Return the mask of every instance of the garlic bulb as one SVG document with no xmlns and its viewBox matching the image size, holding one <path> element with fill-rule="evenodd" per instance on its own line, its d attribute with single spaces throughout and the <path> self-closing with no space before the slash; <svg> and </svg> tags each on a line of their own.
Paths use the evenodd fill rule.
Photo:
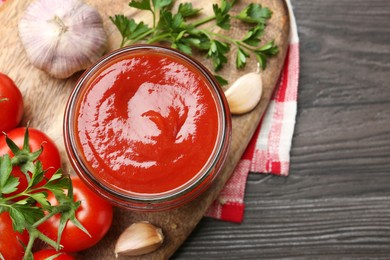
<svg viewBox="0 0 390 260">
<path fill-rule="evenodd" d="M 227 99 L 229 106 L 231 114 L 242 114 L 251 111 L 259 102 L 261 98 L 262 92 L 262 82 L 259 68 L 256 72 L 252 72 L 244 75 L 239 78 L 225 91 L 225 95 Z"/>
<path fill-rule="evenodd" d="M 159 248 L 162 244 L 164 239 L 161 229 L 156 227 L 148 222 L 139 222 L 133 224 L 126 229 L 119 237 L 115 246 L 115 252 L 116 256 L 121 255 L 136 256 L 145 254 L 150 253 L 154 251 Z"/>
<path fill-rule="evenodd" d="M 47 0 L 37 0 L 26 9 L 19 23 L 19 35 L 27 53 L 28 58 L 33 65 L 57 78 L 66 78 L 78 71 L 85 69 L 102 56 L 107 46 L 107 36 L 103 28 L 101 17 L 97 11 L 80 0 L 63 0 L 59 1 Z"/>
</svg>

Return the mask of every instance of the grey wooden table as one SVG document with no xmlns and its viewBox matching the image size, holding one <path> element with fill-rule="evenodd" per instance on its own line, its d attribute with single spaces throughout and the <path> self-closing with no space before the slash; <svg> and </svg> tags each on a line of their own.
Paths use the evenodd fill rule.
<svg viewBox="0 0 390 260">
<path fill-rule="evenodd" d="M 293 0 L 300 36 L 301 66 L 298 113 L 291 155 L 291 169 L 289 178 L 250 174 L 247 186 L 245 219 L 242 224 L 235 224 L 204 218 L 192 234 L 175 255 L 173 259 L 217 259 L 302 258 L 338 259 L 343 258 L 377 258 L 390 259 L 390 0 Z"/>
</svg>

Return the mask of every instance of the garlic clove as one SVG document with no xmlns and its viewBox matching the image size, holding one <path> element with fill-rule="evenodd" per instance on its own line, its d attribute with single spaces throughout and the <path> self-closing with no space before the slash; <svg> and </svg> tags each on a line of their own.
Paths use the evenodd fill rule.
<svg viewBox="0 0 390 260">
<path fill-rule="evenodd" d="M 98 12 L 93 8 L 80 0 L 65 0 L 61 1 L 43 0 L 37 0 L 26 9 L 18 25 L 19 33 L 22 43 L 26 51 L 28 58 L 33 65 L 42 70 L 57 78 L 66 78 L 78 71 L 85 69 L 102 56 L 107 47 L 107 37 L 102 24 L 102 20 Z"/>
<path fill-rule="evenodd" d="M 225 95 L 227 99 L 229 106 L 231 114 L 243 114 L 248 112 L 255 108 L 259 102 L 261 98 L 262 92 L 262 81 L 261 77 L 259 70 L 256 72 L 252 72 L 244 75 L 239 78 L 225 91 Z"/>
<path fill-rule="evenodd" d="M 116 243 L 115 248 L 115 255 L 118 256 L 119 255 L 136 256 L 145 254 L 150 253 L 158 249 L 162 245 L 164 238 L 163 234 L 161 229 L 156 227 L 148 222 L 138 222 L 131 225 L 121 234 Z"/>
</svg>

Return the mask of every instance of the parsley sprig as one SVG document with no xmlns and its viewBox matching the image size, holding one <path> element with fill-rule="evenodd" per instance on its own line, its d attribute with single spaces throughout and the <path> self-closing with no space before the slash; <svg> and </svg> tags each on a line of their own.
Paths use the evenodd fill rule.
<svg viewBox="0 0 390 260">
<path fill-rule="evenodd" d="M 132 0 L 129 4 L 130 7 L 151 12 L 153 19 L 153 23 L 151 27 L 142 21 L 137 23 L 133 18 L 129 18 L 120 14 L 110 18 L 119 31 L 122 37 L 121 47 L 141 42 L 151 44 L 159 42 L 166 42 L 172 47 L 191 55 L 193 50 L 196 49 L 207 53 L 207 58 L 211 59 L 215 71 L 220 71 L 228 61 L 228 53 L 234 49 L 236 53 L 236 68 L 241 69 L 245 67 L 248 58 L 253 54 L 256 58 L 262 69 L 266 69 L 267 58 L 274 55 L 278 52 L 278 48 L 273 40 L 260 46 L 261 41 L 266 25 L 272 14 L 271 10 L 256 3 L 250 3 L 236 15 L 231 14 L 235 1 L 222 0 L 220 4 L 213 4 L 213 15 L 197 20 L 188 18 L 194 18 L 201 13 L 201 9 L 193 8 L 192 3 L 180 3 L 177 11 L 173 11 L 172 7 L 175 0 Z M 232 19 L 236 19 L 250 26 L 249 30 L 239 39 L 234 38 L 225 33 L 221 33 L 214 30 L 216 26 L 226 31 L 230 30 Z M 201 26 L 210 22 L 214 22 L 214 26 L 207 28 Z"/>
<path fill-rule="evenodd" d="M 62 174 L 62 170 L 60 168 L 50 179 L 46 179 L 46 183 L 42 186 L 37 185 L 45 178 L 45 171 L 42 167 L 42 163 L 38 160 L 42 150 L 31 152 L 29 146 L 29 142 L 28 129 L 26 129 L 23 148 L 19 149 L 15 143 L 6 136 L 6 141 L 14 155 L 13 159 L 7 154 L 0 157 L 0 214 L 4 212 L 8 212 L 12 220 L 14 230 L 21 233 L 26 229 L 29 234 L 29 240 L 27 245 L 24 259 L 32 259 L 32 255 L 31 251 L 35 240 L 40 239 L 57 250 L 61 249 L 60 241 L 62 233 L 67 222 L 70 221 L 79 228 L 88 234 L 88 232 L 76 218 L 75 213 L 81 202 L 79 201 L 75 202 L 74 200 L 72 183 L 69 177 Z M 58 240 L 54 241 L 38 230 L 38 226 L 56 214 L 61 214 L 58 232 Z M 16 191 L 20 183 L 18 178 L 12 175 L 12 168 L 18 165 L 25 174 L 28 181 L 27 187 L 19 193 L 8 195 Z M 58 202 L 58 205 L 51 205 L 47 198 L 49 192 L 53 193 Z M 0 259 L 2 258 L 0 253 Z"/>
</svg>

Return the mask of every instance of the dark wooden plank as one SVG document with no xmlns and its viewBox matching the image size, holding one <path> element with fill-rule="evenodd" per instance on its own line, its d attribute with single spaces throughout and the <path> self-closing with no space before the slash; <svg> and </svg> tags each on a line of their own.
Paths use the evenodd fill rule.
<svg viewBox="0 0 390 260">
<path fill-rule="evenodd" d="M 299 26 L 301 58 L 301 67 L 298 114 L 292 149 L 291 172 L 288 178 L 268 175 L 250 174 L 247 183 L 245 221 L 239 225 L 204 218 L 195 231 L 175 255 L 174 259 L 216 259 L 303 258 L 338 259 L 342 258 L 365 259 L 389 259 L 390 255 L 390 44 L 390 1 L 384 0 L 365 1 L 337 0 L 294 0 L 293 3 Z"/>
<path fill-rule="evenodd" d="M 191 236 L 181 250 L 176 253 L 177 259 L 187 259 L 191 258 L 206 259 L 214 259 L 223 255 L 223 259 L 251 259 L 283 257 L 316 257 L 333 259 L 344 256 L 366 258 L 372 256 L 387 258 L 390 253 L 390 202 L 389 197 L 377 197 L 375 198 L 357 198 L 346 200 L 342 198 L 334 198 L 290 200 L 283 199 L 250 201 L 247 205 L 247 216 L 245 222 L 241 225 L 234 225 L 230 223 L 217 222 L 210 219 L 204 219 L 197 230 Z"/>
</svg>

